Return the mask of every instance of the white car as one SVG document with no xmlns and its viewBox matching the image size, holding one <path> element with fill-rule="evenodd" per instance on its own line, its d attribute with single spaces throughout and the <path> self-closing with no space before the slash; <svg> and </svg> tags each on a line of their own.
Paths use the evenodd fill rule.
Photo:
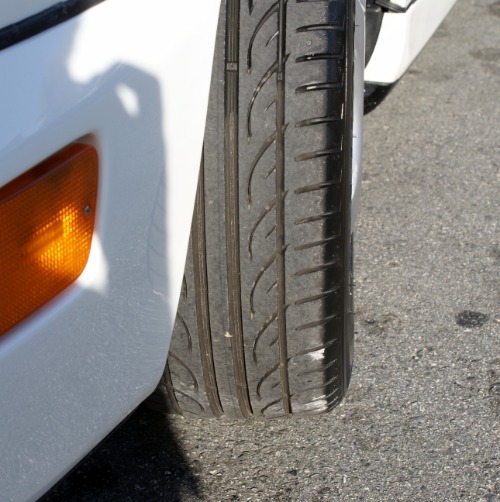
<svg viewBox="0 0 500 502">
<path fill-rule="evenodd" d="M 455 0 L 312 0 L 202 0 L 168 2 L 161 0 L 4 0 L 0 8 L 0 429 L 0 483 L 2 500 L 34 500 L 45 492 L 154 391 L 151 401 L 176 413 L 206 417 L 263 418 L 330 411 L 346 393 L 352 365 L 352 232 L 359 198 L 363 112 L 376 106 L 409 66 L 451 8 Z"/>
</svg>

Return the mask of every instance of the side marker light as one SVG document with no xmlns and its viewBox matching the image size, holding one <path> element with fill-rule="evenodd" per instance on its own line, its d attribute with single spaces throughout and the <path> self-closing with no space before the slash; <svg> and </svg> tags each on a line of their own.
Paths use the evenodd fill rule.
<svg viewBox="0 0 500 502">
<path fill-rule="evenodd" d="M 94 228 L 98 180 L 98 159 L 96 150 L 92 146 L 76 143 L 68 146 L 7 184 L 0 188 L 0 336 L 57 295 L 77 278 L 85 267 L 89 256 Z"/>
</svg>

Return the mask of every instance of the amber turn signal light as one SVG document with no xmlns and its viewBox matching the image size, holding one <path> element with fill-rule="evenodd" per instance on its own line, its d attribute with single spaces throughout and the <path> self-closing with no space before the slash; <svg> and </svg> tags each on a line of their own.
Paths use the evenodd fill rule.
<svg viewBox="0 0 500 502">
<path fill-rule="evenodd" d="M 57 295 L 82 274 L 89 256 L 94 226 L 98 180 L 98 159 L 96 150 L 92 146 L 76 143 L 68 146 L 4 186 L 0 190 L 0 336 Z"/>
</svg>

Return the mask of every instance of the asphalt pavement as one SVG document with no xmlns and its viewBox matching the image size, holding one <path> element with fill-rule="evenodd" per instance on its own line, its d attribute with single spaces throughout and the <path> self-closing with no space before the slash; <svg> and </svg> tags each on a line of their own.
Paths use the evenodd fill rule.
<svg viewBox="0 0 500 502">
<path fill-rule="evenodd" d="M 48 496 L 45 500 L 117 501 L 272 500 L 295 501 L 500 501 L 500 316 L 499 287 L 500 239 L 498 230 L 500 190 L 500 2 L 491 0 L 460 0 L 408 73 L 380 107 L 366 117 L 362 206 L 355 239 L 356 346 L 354 375 L 346 400 L 330 414 L 310 418 L 249 423 L 165 418 L 141 408 Z"/>
</svg>

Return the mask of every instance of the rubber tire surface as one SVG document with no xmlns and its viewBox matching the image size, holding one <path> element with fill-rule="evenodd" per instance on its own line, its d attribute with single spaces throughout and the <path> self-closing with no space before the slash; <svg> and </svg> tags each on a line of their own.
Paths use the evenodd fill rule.
<svg viewBox="0 0 500 502">
<path fill-rule="evenodd" d="M 243 418 L 264 418 L 328 411 L 339 402 L 346 390 L 352 362 L 351 243 L 350 223 L 354 2 L 347 0 L 317 1 L 297 0 L 228 0 L 222 11 L 219 23 L 204 151 L 183 288 L 166 370 L 162 382 L 172 411 L 186 415 Z"/>
</svg>

